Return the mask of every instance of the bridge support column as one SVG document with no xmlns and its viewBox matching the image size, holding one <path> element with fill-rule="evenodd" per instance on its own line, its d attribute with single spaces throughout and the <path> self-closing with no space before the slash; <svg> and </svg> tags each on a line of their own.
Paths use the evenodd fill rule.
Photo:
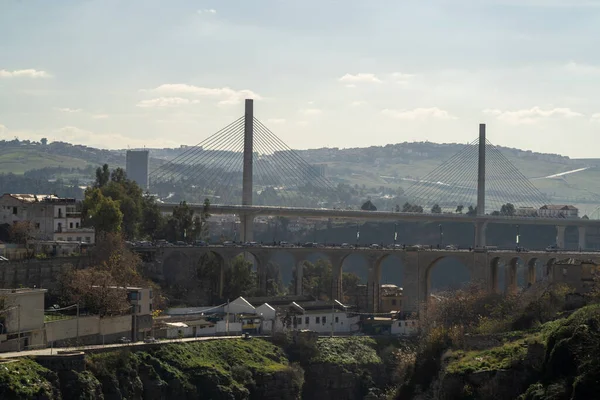
<svg viewBox="0 0 600 400">
<path fill-rule="evenodd" d="M 342 265 L 344 257 L 334 256 L 330 256 L 329 259 L 331 263 L 332 267 L 332 283 L 331 300 L 338 300 L 343 303 L 342 273 Z"/>
<path fill-rule="evenodd" d="M 371 312 L 375 313 L 379 312 L 381 298 L 380 297 L 381 288 L 380 281 L 380 274 L 381 276 L 380 268 L 378 264 L 378 259 L 377 255 L 371 255 L 366 257 L 369 267 L 368 271 L 367 288 L 367 309 Z"/>
<path fill-rule="evenodd" d="M 240 215 L 240 239 L 241 243 L 253 241 L 253 229 L 254 217 L 251 215 L 247 215 L 243 214 L 245 215 Z"/>
<path fill-rule="evenodd" d="M 557 231 L 556 242 L 556 246 L 560 249 L 564 249 L 565 247 L 565 236 L 566 226 L 556 226 Z"/>
<path fill-rule="evenodd" d="M 295 295 L 300 296 L 304 295 L 303 294 L 303 260 L 297 260 L 296 258 L 295 263 Z"/>
<path fill-rule="evenodd" d="M 587 245 L 586 240 L 586 227 L 584 226 L 580 226 L 578 227 L 579 237 L 579 250 L 581 251 L 585 250 Z"/>
<path fill-rule="evenodd" d="M 474 248 L 482 248 L 486 246 L 486 240 L 487 222 L 485 222 L 479 221 L 475 223 L 475 229 Z"/>
<path fill-rule="evenodd" d="M 420 311 L 420 306 L 426 295 L 421 293 L 427 289 L 426 281 L 426 274 L 421 269 L 419 257 L 420 252 L 406 252 L 402 254 L 402 261 L 404 268 L 403 290 L 402 311 L 409 313 L 416 313 Z"/>
<path fill-rule="evenodd" d="M 253 205 L 253 117 L 253 99 L 245 99 L 244 131 L 243 165 L 242 200 L 242 205 Z M 241 229 L 240 237 L 242 242 L 253 241 L 253 216 L 247 215 L 240 215 Z"/>
</svg>

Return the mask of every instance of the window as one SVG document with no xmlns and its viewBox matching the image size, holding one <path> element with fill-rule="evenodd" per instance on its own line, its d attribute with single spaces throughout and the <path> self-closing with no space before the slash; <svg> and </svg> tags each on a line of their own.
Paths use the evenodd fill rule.
<svg viewBox="0 0 600 400">
<path fill-rule="evenodd" d="M 38 229 L 40 228 L 40 223 L 38 222 L 36 223 L 35 224 L 35 228 Z"/>
<path fill-rule="evenodd" d="M 80 223 L 78 221 L 76 224 L 76 228 L 79 228 L 80 227 Z"/>
<path fill-rule="evenodd" d="M 339 321 L 339 317 L 336 316 L 335 319 L 335 323 L 338 323 Z"/>
<path fill-rule="evenodd" d="M 139 298 L 139 300 L 142 300 L 142 292 L 138 292 Z"/>
<path fill-rule="evenodd" d="M 326 322 L 326 318 L 324 315 L 322 318 L 322 324 L 325 324 Z"/>
<path fill-rule="evenodd" d="M 309 325 L 309 317 L 305 317 L 305 324 L 308 325 Z"/>
<path fill-rule="evenodd" d="M 58 233 L 62 232 L 62 223 L 59 222 L 57 225 L 57 232 L 60 232 Z"/>
<path fill-rule="evenodd" d="M 18 208 L 17 207 L 13 207 L 13 214 L 16 215 L 18 211 Z"/>
<path fill-rule="evenodd" d="M 302 324 L 302 317 L 297 317 L 296 320 L 297 324 L 300 325 Z"/>
<path fill-rule="evenodd" d="M 153 311 L 152 307 L 152 303 L 149 303 L 149 311 L 152 312 Z"/>
<path fill-rule="evenodd" d="M 77 237 L 76 240 L 77 242 L 81 242 L 82 238 L 83 237 Z"/>
<path fill-rule="evenodd" d="M 90 236 L 86 236 L 85 239 L 86 242 L 89 243 L 91 242 L 91 238 Z"/>
<path fill-rule="evenodd" d="M 130 292 L 128 296 L 129 300 L 138 300 L 138 292 Z"/>
<path fill-rule="evenodd" d="M 72 241 L 73 238 L 69 236 L 68 238 L 67 236 L 67 241 Z"/>
<path fill-rule="evenodd" d="M 138 311 L 136 312 L 141 313 L 141 305 L 136 306 L 138 307 Z"/>
<path fill-rule="evenodd" d="M 70 222 L 69 224 L 69 228 L 73 228 L 73 222 Z"/>
<path fill-rule="evenodd" d="M 320 322 L 320 317 L 316 317 L 315 323 L 316 322 L 318 325 Z"/>
<path fill-rule="evenodd" d="M 392 302 L 391 302 L 393 306 L 395 306 L 397 302 L 396 299 L 392 299 Z"/>
</svg>

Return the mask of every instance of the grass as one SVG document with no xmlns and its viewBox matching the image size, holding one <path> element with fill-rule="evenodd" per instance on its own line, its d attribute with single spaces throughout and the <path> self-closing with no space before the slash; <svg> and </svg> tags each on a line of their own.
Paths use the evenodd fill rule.
<svg viewBox="0 0 600 400">
<path fill-rule="evenodd" d="M 45 323 L 50 322 L 57 321 L 65 319 L 70 319 L 74 317 L 72 316 L 57 314 L 45 314 L 44 317 L 44 321 Z"/>
<path fill-rule="evenodd" d="M 501 346 L 481 351 L 457 351 L 453 352 L 448 356 L 451 360 L 446 369 L 448 373 L 466 374 L 478 371 L 486 371 L 504 369 L 510 368 L 514 363 L 523 359 L 528 351 L 524 340 L 507 343 Z"/>
<path fill-rule="evenodd" d="M 32 399 L 37 398 L 54 398 L 53 393 L 54 390 L 48 378 L 52 378 L 57 379 L 55 374 L 32 360 L 27 358 L 23 358 L 15 362 L 0 363 L 0 398 Z"/>
<path fill-rule="evenodd" d="M 76 158 L 42 152 L 38 150 L 32 149 L 15 150 L 13 149 L 5 149 L 0 152 L 0 173 L 7 173 L 22 174 L 27 171 L 47 167 L 85 168 L 89 163 L 84 160 Z"/>
<path fill-rule="evenodd" d="M 317 356 L 310 361 L 312 363 L 328 363 L 340 365 L 353 365 L 380 364 L 382 361 L 375 349 L 377 344 L 374 339 L 363 337 L 339 337 L 337 338 L 320 338 L 317 342 L 317 347 L 318 351 Z"/>
<path fill-rule="evenodd" d="M 181 370 L 189 370 L 201 367 L 211 367 L 221 372 L 228 373 L 233 365 L 241 365 L 256 371 L 271 372 L 286 369 L 288 362 L 282 350 L 269 342 L 259 339 L 246 340 L 238 339 L 234 340 L 220 340 L 188 343 L 184 344 L 172 344 L 164 345 L 151 353 L 156 358 L 169 361 L 172 366 Z"/>
</svg>

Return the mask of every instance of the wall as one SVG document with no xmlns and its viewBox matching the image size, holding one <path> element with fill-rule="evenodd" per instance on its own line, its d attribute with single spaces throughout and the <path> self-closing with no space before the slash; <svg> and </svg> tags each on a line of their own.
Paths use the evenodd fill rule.
<svg viewBox="0 0 600 400">
<path fill-rule="evenodd" d="M 419 320 L 401 320 L 399 321 L 393 321 L 391 328 L 391 335 L 416 335 L 419 330 Z"/>
<path fill-rule="evenodd" d="M 89 259 L 86 255 L 79 257 L 59 257 L 42 260 L 29 260 L 22 262 L 12 262 L 0 263 L 0 288 L 32 287 L 52 289 L 57 287 L 58 280 L 63 273 L 68 271 L 73 268 L 85 268 L 89 266 Z"/>
<path fill-rule="evenodd" d="M 48 343 L 63 340 L 75 338 L 77 337 L 77 330 L 79 325 L 79 337 L 94 335 L 98 334 L 100 319 L 98 316 L 88 316 L 84 317 L 80 317 L 78 322 L 76 318 L 65 319 L 46 323 L 46 337 Z"/>
<path fill-rule="evenodd" d="M 6 296 L 6 308 L 18 306 L 18 308 L 9 310 L 6 314 L 5 328 L 7 333 L 15 333 L 19 330 L 22 332 L 42 329 L 44 324 L 44 300 L 45 290 L 18 290 L 14 292 L 5 289 L 0 291 L 0 295 Z"/>
</svg>

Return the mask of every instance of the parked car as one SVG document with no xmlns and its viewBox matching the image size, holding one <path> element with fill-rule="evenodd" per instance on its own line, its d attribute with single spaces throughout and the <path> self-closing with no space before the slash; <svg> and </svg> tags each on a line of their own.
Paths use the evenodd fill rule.
<svg viewBox="0 0 600 400">
<path fill-rule="evenodd" d="M 228 247 L 234 246 L 236 245 L 232 242 L 230 241 L 226 241 L 222 243 L 222 245 Z"/>
<path fill-rule="evenodd" d="M 444 248 L 447 250 L 453 251 L 454 250 L 458 250 L 456 246 L 451 244 L 448 245 Z"/>
<path fill-rule="evenodd" d="M 372 249 L 379 249 L 380 247 L 380 245 L 378 244 L 371 244 L 370 247 Z"/>
<path fill-rule="evenodd" d="M 200 247 L 204 247 L 208 245 L 205 241 L 201 240 L 197 240 L 194 242 L 194 246 Z"/>
<path fill-rule="evenodd" d="M 548 252 L 556 252 L 560 249 L 559 248 L 556 244 L 552 245 L 551 245 L 547 247 L 546 247 L 545 251 Z"/>
<path fill-rule="evenodd" d="M 159 342 L 159 340 L 153 337 L 148 337 L 144 339 L 144 343 L 155 343 Z"/>
<path fill-rule="evenodd" d="M 122 344 L 131 343 L 131 339 L 130 339 L 126 337 L 122 337 L 119 339 L 119 343 L 124 343 Z"/>
<path fill-rule="evenodd" d="M 351 244 L 347 243 L 342 243 L 341 246 L 343 248 L 352 248 L 353 246 Z"/>
</svg>

